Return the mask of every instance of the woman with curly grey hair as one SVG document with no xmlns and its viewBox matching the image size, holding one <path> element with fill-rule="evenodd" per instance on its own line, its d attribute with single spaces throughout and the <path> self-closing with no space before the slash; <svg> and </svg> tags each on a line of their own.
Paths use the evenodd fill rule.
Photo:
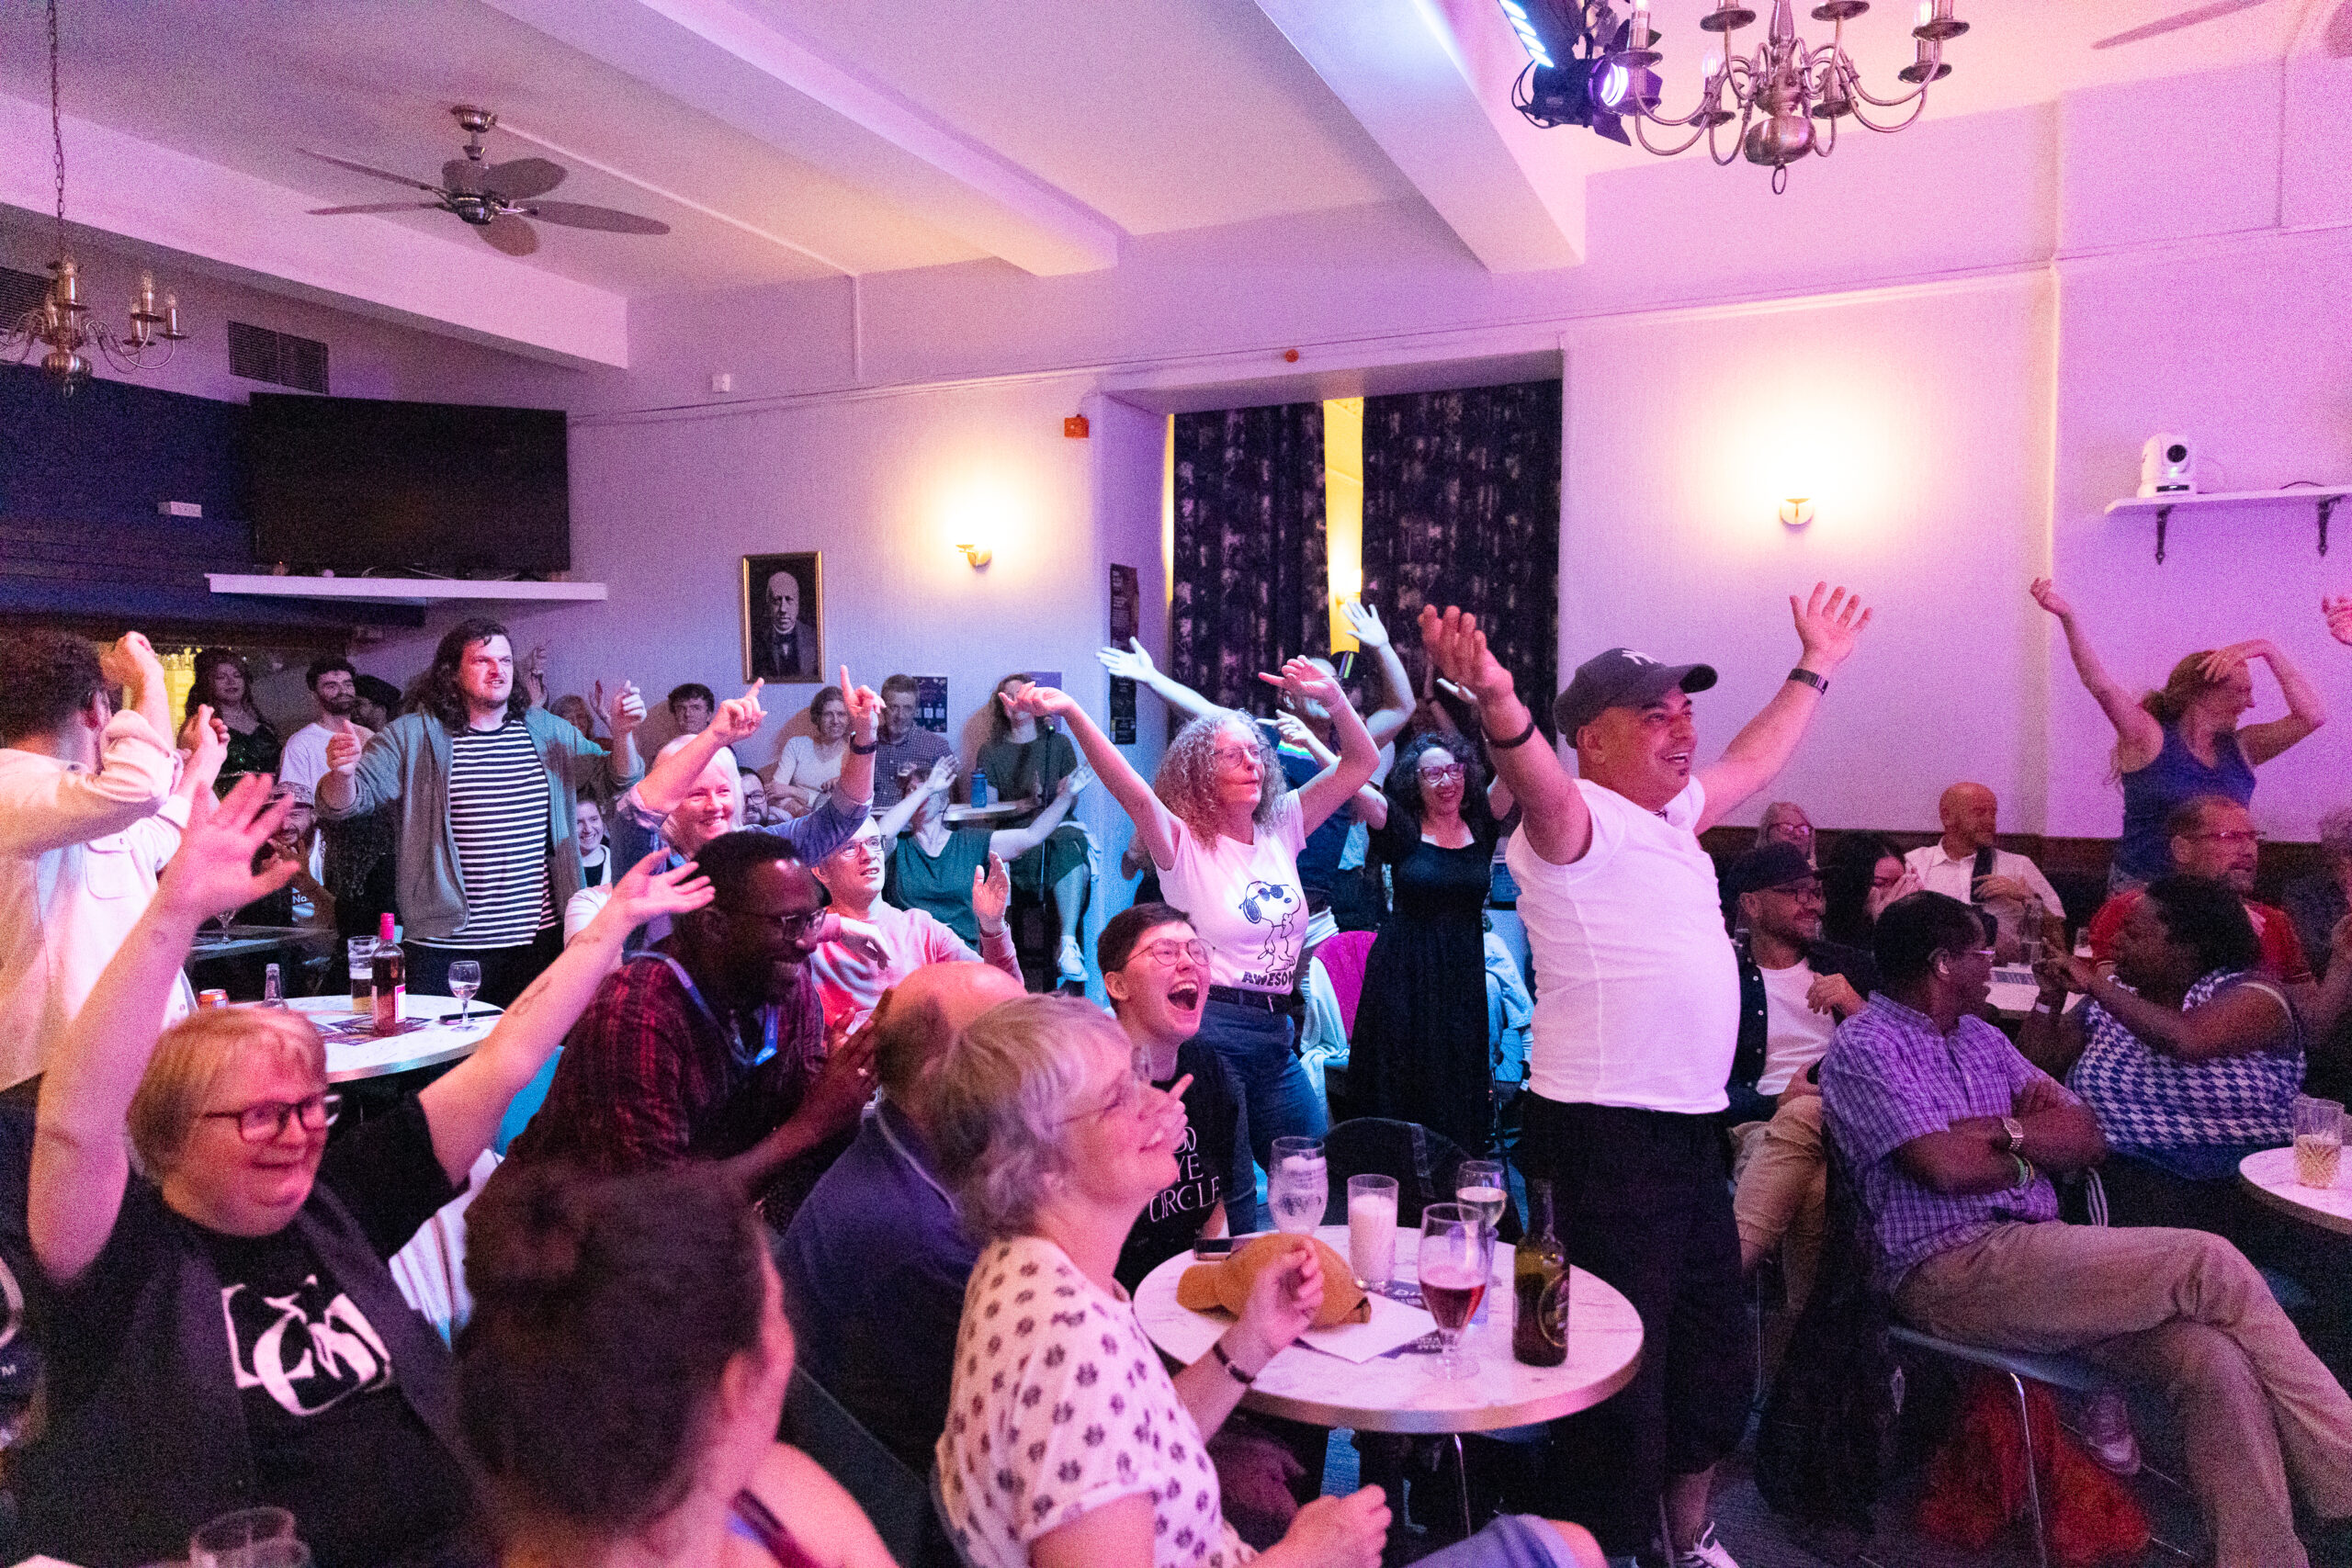
<svg viewBox="0 0 2352 1568">
<path fill-rule="evenodd" d="M 1315 1251 L 1300 1236 L 1259 1243 L 1277 1252 L 1254 1276 L 1242 1309 L 1206 1356 L 1170 1376 L 1114 1274 L 1122 1246 L 1139 1213 L 1177 1176 L 1176 1155 L 1184 1143 L 1183 1079 L 1165 1092 L 1148 1082 L 1122 1028 L 1076 998 L 1026 997 L 1003 1002 L 971 1021 L 927 1080 L 938 1160 L 982 1247 L 967 1291 L 946 1426 L 935 1451 L 944 1507 L 964 1559 L 980 1568 L 1226 1568 L 1251 1558 L 1224 1515 L 1222 1487 L 1204 1445 L 1237 1406 L 1244 1388 L 1309 1325 L 1322 1302 L 1324 1280 Z M 1378 1486 L 1308 1502 L 1258 1562 L 1274 1568 L 1375 1568 L 1391 1515 Z M 1577 1528 L 1515 1515 L 1422 1562 L 1435 1568 L 1591 1568 L 1601 1562 L 1597 1545 Z"/>
<path fill-rule="evenodd" d="M 1232 1066 L 1244 1089 L 1252 1155 L 1267 1165 L 1275 1136 L 1321 1134 L 1327 1123 L 1326 1111 L 1295 1054 L 1294 1010 L 1308 915 L 1296 862 L 1305 839 L 1367 784 L 1379 765 L 1376 744 L 1329 671 L 1305 659 L 1292 659 L 1280 675 L 1260 678 L 1329 712 L 1340 746 L 1334 762 L 1296 790 L 1285 790 L 1273 750 L 1247 715 L 1229 709 L 1193 720 L 1170 743 L 1154 783 L 1148 786 L 1074 700 L 1060 691 L 1032 684 L 1006 698 L 1011 712 L 1058 716 L 1132 822 L 1159 872 L 1164 899 L 1185 910 L 1210 952 L 1210 987 L 1199 1036 Z"/>
</svg>

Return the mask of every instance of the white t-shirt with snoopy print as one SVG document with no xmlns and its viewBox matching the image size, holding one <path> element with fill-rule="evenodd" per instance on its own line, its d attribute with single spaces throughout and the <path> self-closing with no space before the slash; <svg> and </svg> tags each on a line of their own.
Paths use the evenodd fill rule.
<svg viewBox="0 0 2352 1568">
<path fill-rule="evenodd" d="M 1163 899 L 1184 912 L 1210 952 L 1211 984 L 1279 993 L 1294 990 L 1308 919 L 1295 859 L 1304 841 L 1300 799 L 1294 790 L 1279 796 L 1269 820 L 1257 824 L 1252 843 L 1220 835 L 1206 842 L 1179 821 L 1175 864 L 1159 872 Z"/>
</svg>

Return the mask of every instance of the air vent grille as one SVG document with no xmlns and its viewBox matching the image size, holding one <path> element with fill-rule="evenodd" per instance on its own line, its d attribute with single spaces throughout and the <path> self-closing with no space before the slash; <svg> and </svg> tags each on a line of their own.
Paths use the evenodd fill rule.
<svg viewBox="0 0 2352 1568">
<path fill-rule="evenodd" d="M 322 342 L 232 321 L 227 323 L 231 369 L 235 376 L 321 394 L 329 392 L 328 345 Z"/>
<path fill-rule="evenodd" d="M 0 268 L 0 324 L 12 323 L 24 314 L 40 307 L 47 295 L 50 279 L 43 275 Z"/>
</svg>

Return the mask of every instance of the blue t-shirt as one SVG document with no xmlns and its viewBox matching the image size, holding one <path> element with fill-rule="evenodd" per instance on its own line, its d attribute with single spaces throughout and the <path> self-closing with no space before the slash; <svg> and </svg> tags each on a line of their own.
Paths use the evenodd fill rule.
<svg viewBox="0 0 2352 1568">
<path fill-rule="evenodd" d="M 2164 741 L 2158 755 L 2143 767 L 2120 775 L 2125 805 L 2122 826 L 2114 856 L 2116 869 L 2138 883 L 2163 876 L 2170 868 L 2169 840 L 2164 826 L 2171 812 L 2187 800 L 2203 795 L 2223 795 L 2243 805 L 2249 803 L 2256 778 L 2233 733 L 2223 733 L 2214 738 L 2215 764 L 2209 768 L 2188 751 L 2177 724 L 2163 727 Z"/>
</svg>

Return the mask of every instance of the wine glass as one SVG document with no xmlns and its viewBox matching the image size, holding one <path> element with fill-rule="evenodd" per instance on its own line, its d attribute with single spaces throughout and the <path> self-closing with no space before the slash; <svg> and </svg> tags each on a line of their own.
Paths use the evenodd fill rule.
<svg viewBox="0 0 2352 1568">
<path fill-rule="evenodd" d="M 1457 1201 L 1475 1210 L 1488 1231 L 1494 1231 L 1508 1200 L 1508 1186 L 1503 1163 L 1492 1160 L 1464 1160 L 1458 1166 L 1455 1182 Z"/>
<path fill-rule="evenodd" d="M 459 1026 L 467 1021 L 471 998 L 478 993 L 481 983 L 481 963 L 473 960 L 457 960 L 448 964 L 447 982 L 450 994 L 460 1001 Z"/>
<path fill-rule="evenodd" d="M 1419 1289 L 1440 1333 L 1441 1350 L 1436 1371 L 1442 1379 L 1456 1380 L 1471 1377 L 1478 1370 L 1476 1359 L 1462 1347 L 1463 1331 L 1485 1298 L 1492 1270 L 1494 1233 L 1468 1204 L 1442 1202 L 1424 1209 L 1417 1267 Z"/>
<path fill-rule="evenodd" d="M 265 1560 L 276 1564 L 286 1562 L 285 1551 L 299 1545 L 295 1516 L 280 1506 L 255 1506 L 223 1515 L 197 1529 L 189 1541 L 190 1568 L 247 1568 Z"/>
<path fill-rule="evenodd" d="M 1310 1234 L 1319 1224 L 1329 1201 L 1328 1163 L 1322 1140 L 1301 1136 L 1283 1136 L 1272 1140 L 1272 1165 L 1269 1171 L 1269 1202 L 1273 1211 L 1277 1230 L 1286 1234 Z"/>
</svg>

